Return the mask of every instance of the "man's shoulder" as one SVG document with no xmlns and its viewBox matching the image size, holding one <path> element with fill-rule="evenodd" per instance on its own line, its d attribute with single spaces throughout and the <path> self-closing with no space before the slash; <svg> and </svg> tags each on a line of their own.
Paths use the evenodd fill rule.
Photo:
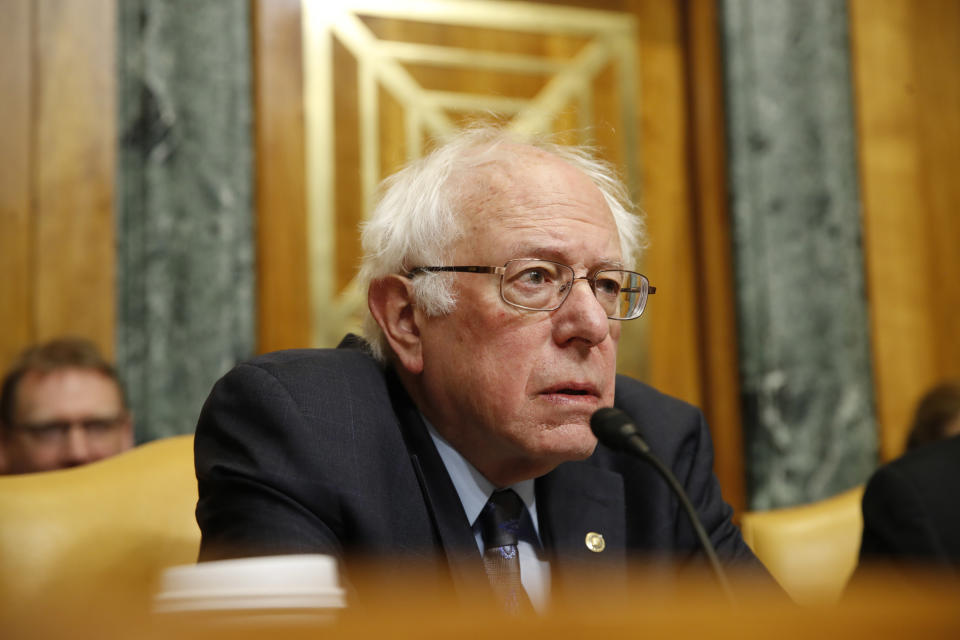
<svg viewBox="0 0 960 640">
<path fill-rule="evenodd" d="M 375 365 L 376 361 L 367 353 L 358 349 L 326 348 L 297 348 L 278 350 L 258 355 L 241 362 L 245 364 L 265 368 L 295 366 L 300 365 L 323 366 L 360 366 Z"/>
<path fill-rule="evenodd" d="M 345 340 L 338 348 L 302 348 L 281 350 L 265 353 L 241 362 L 238 367 L 253 367 L 264 370 L 277 377 L 298 376 L 306 375 L 310 377 L 334 375 L 352 377 L 383 377 L 383 368 L 360 343 L 349 343 Z"/>
<path fill-rule="evenodd" d="M 625 375 L 618 374 L 616 379 L 615 406 L 626 412 L 636 420 L 647 419 L 659 421 L 663 420 L 680 419 L 687 420 L 698 419 L 701 413 L 698 408 L 680 399 L 664 393 L 647 384 Z"/>
<path fill-rule="evenodd" d="M 362 413 L 373 412 L 378 415 L 390 409 L 390 387 L 384 367 L 367 350 L 351 346 L 345 349 L 342 342 L 339 348 L 288 349 L 266 353 L 241 362 L 222 378 L 215 387 L 213 395 L 220 397 L 219 390 L 229 390 L 232 394 L 254 392 L 272 402 L 281 395 L 291 398 L 299 407 L 322 407 L 345 406 Z"/>
<path fill-rule="evenodd" d="M 908 452 L 878 469 L 870 480 L 874 484 L 881 478 L 897 478 L 916 484 L 933 483 L 938 486 L 943 481 L 949 479 L 955 484 L 960 484 L 960 436 L 955 436 L 945 440 L 929 443 Z"/>
<path fill-rule="evenodd" d="M 879 468 L 868 481 L 862 503 L 864 530 L 860 553 L 862 558 L 880 558 L 903 557 L 956 563 L 960 558 L 960 522 L 956 508 L 956 495 L 960 487 L 960 435 L 947 440 L 929 443 L 909 452 Z"/>
<path fill-rule="evenodd" d="M 680 399 L 671 396 L 635 379 L 618 374 L 614 405 L 630 416 L 649 445 L 660 455 L 669 458 L 697 448 L 704 443 L 710 444 L 710 436 L 701 412 L 698 408 Z"/>
<path fill-rule="evenodd" d="M 239 363 L 215 384 L 201 414 L 198 432 L 207 426 L 211 417 L 238 414 L 267 416 L 280 419 L 271 428 L 276 432 L 294 433 L 298 424 L 304 431 L 299 435 L 309 438 L 323 437 L 337 438 L 339 433 L 357 430 L 373 435 L 374 429 L 368 425 L 393 425 L 395 413 L 391 395 L 391 385 L 383 367 L 366 351 L 354 348 L 330 349 L 293 349 L 270 352 Z M 270 422 L 264 416 L 253 422 Z"/>
</svg>

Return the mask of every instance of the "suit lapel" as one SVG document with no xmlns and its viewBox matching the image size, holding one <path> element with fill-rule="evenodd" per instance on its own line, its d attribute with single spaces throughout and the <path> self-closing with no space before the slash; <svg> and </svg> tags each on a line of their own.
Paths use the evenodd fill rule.
<svg viewBox="0 0 960 640">
<path fill-rule="evenodd" d="M 606 580 L 625 581 L 626 527 L 623 480 L 619 474 L 593 466 L 587 461 L 563 463 L 550 473 L 538 479 L 536 485 L 537 507 L 541 536 L 547 549 L 551 554 L 554 587 L 563 589 L 565 583 L 575 585 L 579 576 L 588 572 L 595 575 L 599 569 Z"/>
<path fill-rule="evenodd" d="M 489 591 L 489 586 L 473 532 L 468 521 L 459 497 L 440 456 L 418 411 L 394 374 L 387 373 L 392 400 L 411 459 L 437 539 L 447 559 L 454 584 L 458 591 L 468 598 L 477 598 L 476 594 Z"/>
<path fill-rule="evenodd" d="M 583 461 L 564 463 L 535 482 L 540 535 L 551 559 L 554 590 L 561 589 L 566 581 L 575 586 L 578 574 L 600 570 L 606 581 L 625 581 L 626 525 L 623 481 L 620 475 Z M 453 583 L 462 596 L 473 601 L 490 593 L 489 585 L 471 528 L 458 495 L 418 411 L 394 374 L 388 370 L 387 376 L 391 397 L 437 539 L 447 559 Z M 587 543 L 587 534 L 599 534 L 603 541 L 602 550 L 591 550 Z M 598 549 L 596 536 L 591 536 L 593 549 Z"/>
</svg>

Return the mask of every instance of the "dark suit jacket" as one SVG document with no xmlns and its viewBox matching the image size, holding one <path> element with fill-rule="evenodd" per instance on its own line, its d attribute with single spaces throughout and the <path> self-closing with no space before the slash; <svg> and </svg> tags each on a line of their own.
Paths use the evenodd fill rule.
<svg viewBox="0 0 960 640">
<path fill-rule="evenodd" d="M 215 385 L 201 413 L 194 442 L 199 489 L 197 517 L 202 533 L 200 559 L 295 553 L 329 553 L 348 560 L 353 556 L 401 558 L 432 566 L 457 586 L 473 584 L 484 573 L 475 540 L 456 492 L 418 412 L 395 376 L 359 349 L 293 350 L 268 354 L 236 367 Z M 552 576 L 603 565 L 623 568 L 628 553 L 664 555 L 684 560 L 700 554 L 694 531 L 668 487 L 650 466 L 600 445 L 587 461 L 565 463 L 536 481 L 537 509 L 544 546 L 552 559 Z M 635 418 L 652 448 L 686 488 L 722 560 L 757 563 L 731 519 L 732 509 L 723 501 L 712 468 L 712 443 L 700 411 L 626 377 L 617 377 L 616 405 Z M 584 537 L 591 531 L 603 534 L 607 545 L 603 554 L 588 551 Z"/>
<path fill-rule="evenodd" d="M 938 564 L 960 568 L 960 435 L 950 439 L 925 445 L 878 469 L 868 482 L 863 499 L 864 529 L 860 554 L 861 562 L 896 559 Z"/>
</svg>

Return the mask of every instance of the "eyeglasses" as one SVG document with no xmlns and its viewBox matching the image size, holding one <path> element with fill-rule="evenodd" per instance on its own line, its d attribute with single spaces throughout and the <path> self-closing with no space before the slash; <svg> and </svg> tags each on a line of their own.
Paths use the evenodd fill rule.
<svg viewBox="0 0 960 640">
<path fill-rule="evenodd" d="M 124 413 L 116 416 L 75 420 L 57 420 L 44 422 L 11 424 L 10 426 L 23 434 L 37 444 L 43 446 L 53 446 L 64 442 L 72 426 L 76 424 L 81 427 L 88 438 L 95 439 L 113 434 L 120 427 L 124 424 L 128 415 Z"/>
<path fill-rule="evenodd" d="M 452 272 L 500 275 L 500 294 L 503 301 L 512 306 L 531 311 L 552 311 L 558 309 L 567 298 L 575 281 L 581 279 L 586 280 L 609 318 L 617 320 L 628 320 L 640 317 L 645 307 L 649 295 L 654 294 L 656 290 L 644 275 L 629 270 L 613 269 L 599 270 L 591 276 L 576 277 L 574 269 L 567 265 L 551 261 L 531 258 L 509 260 L 503 267 L 481 266 L 423 266 L 412 268 L 406 275 L 410 278 L 426 272 Z"/>
</svg>

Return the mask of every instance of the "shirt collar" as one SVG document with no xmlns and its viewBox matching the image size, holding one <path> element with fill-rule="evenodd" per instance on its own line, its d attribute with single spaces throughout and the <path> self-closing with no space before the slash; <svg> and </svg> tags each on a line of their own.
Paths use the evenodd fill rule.
<svg viewBox="0 0 960 640">
<path fill-rule="evenodd" d="M 434 426 L 421 414 L 424 422 L 458 494 L 469 522 L 472 527 L 491 494 L 498 488 L 487 479 L 437 432 Z M 534 479 L 528 479 L 510 486 L 521 498 L 529 512 L 536 535 L 539 539 L 539 526 L 536 508 Z"/>
</svg>

